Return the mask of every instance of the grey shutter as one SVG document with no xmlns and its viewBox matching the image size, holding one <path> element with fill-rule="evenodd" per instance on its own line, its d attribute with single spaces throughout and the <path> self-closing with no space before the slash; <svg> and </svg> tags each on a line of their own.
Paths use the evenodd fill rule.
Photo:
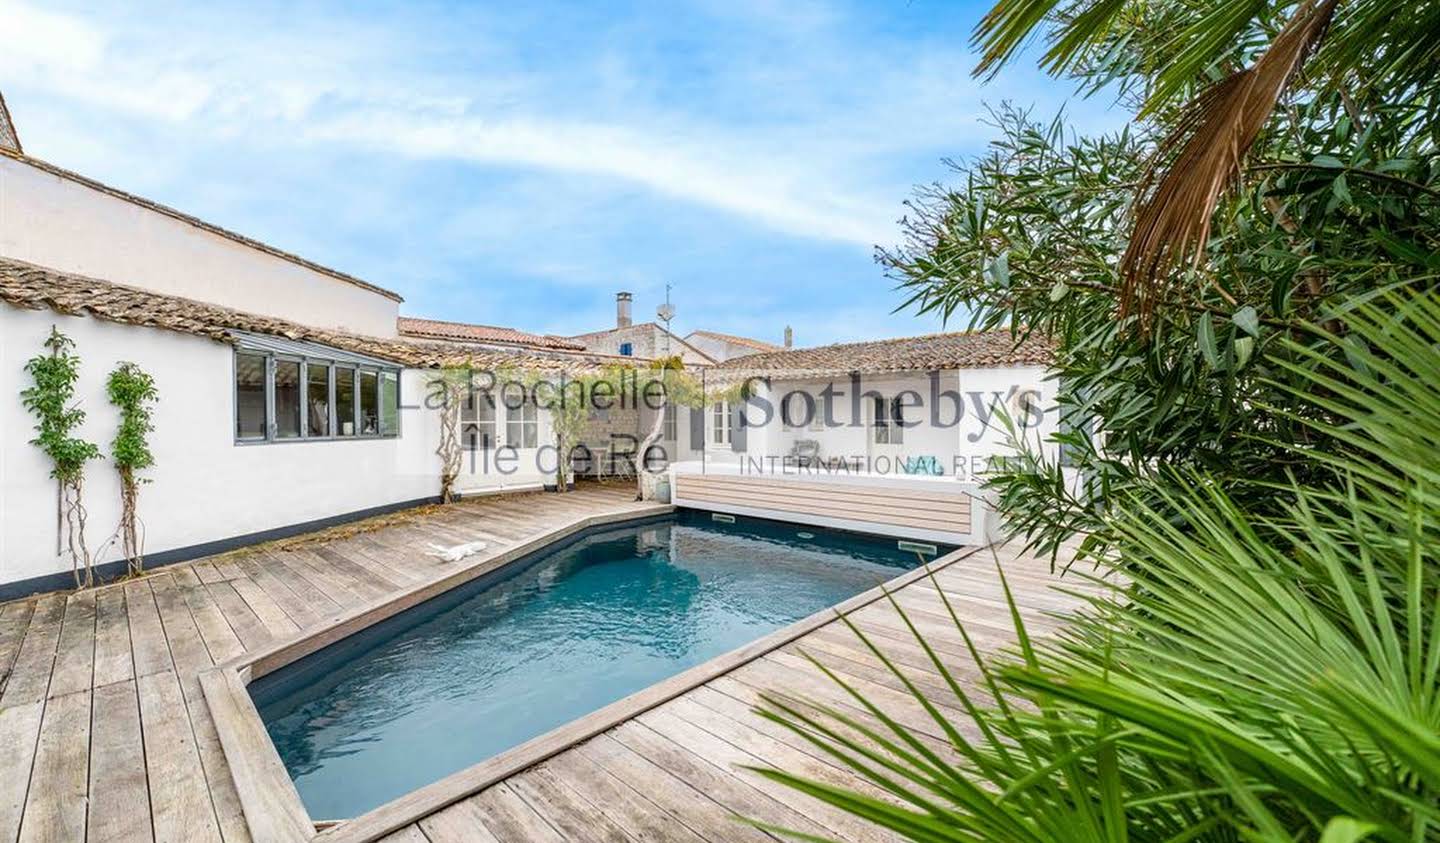
<svg viewBox="0 0 1440 843">
<path fill-rule="evenodd" d="M 689 418 L 690 446 L 691 451 L 703 451 L 705 447 L 705 413 L 709 410 L 703 407 L 691 407 L 686 409 Z"/>
<path fill-rule="evenodd" d="M 732 452 L 744 452 L 746 449 L 747 431 L 742 422 L 746 402 L 744 398 L 731 407 L 731 438 Z"/>
</svg>

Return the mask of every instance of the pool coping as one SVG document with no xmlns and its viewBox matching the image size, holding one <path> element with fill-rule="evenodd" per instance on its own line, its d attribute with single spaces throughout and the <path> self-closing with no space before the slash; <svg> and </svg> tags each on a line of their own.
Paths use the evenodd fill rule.
<svg viewBox="0 0 1440 843">
<path fill-rule="evenodd" d="M 677 510 L 672 505 L 656 505 L 623 512 L 585 516 L 525 541 L 497 555 L 336 616 L 331 624 L 291 636 L 200 674 L 200 682 L 252 837 L 271 843 L 368 843 L 379 839 L 788 644 L 826 624 L 885 597 L 888 593 L 979 552 L 980 545 L 964 546 L 857 595 L 560 726 L 504 752 L 410 792 L 361 815 L 317 831 L 246 689 L 250 682 L 436 596 L 499 569 L 546 546 L 592 528 L 664 516 Z"/>
</svg>

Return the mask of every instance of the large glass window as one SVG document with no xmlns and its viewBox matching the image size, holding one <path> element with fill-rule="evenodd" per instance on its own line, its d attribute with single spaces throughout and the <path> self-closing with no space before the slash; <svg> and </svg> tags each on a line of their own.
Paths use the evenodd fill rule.
<svg viewBox="0 0 1440 843">
<path fill-rule="evenodd" d="M 396 435 L 399 431 L 399 392 L 398 373 L 392 372 L 380 372 L 380 433 L 387 436 Z"/>
<path fill-rule="evenodd" d="M 356 419 L 355 368 L 336 366 L 335 371 L 335 396 L 337 436 L 353 436 L 357 434 Z"/>
<path fill-rule="evenodd" d="M 307 364 L 306 411 L 307 437 L 326 437 L 331 435 L 330 404 L 330 365 L 311 361 Z"/>
<path fill-rule="evenodd" d="M 265 391 L 267 358 L 261 355 L 237 354 L 235 360 L 236 382 L 236 439 L 264 439 L 267 435 L 267 403 Z"/>
<path fill-rule="evenodd" d="M 329 360 L 292 357 L 260 351 L 242 350 L 235 354 L 235 434 L 238 441 L 270 441 L 399 435 L 399 371 L 373 366 L 341 365 Z"/>
<path fill-rule="evenodd" d="M 369 436 L 379 434 L 379 405 L 378 372 L 361 370 L 359 374 L 360 433 Z"/>
<path fill-rule="evenodd" d="M 292 360 L 274 360 L 274 406 L 276 419 L 275 436 L 280 439 L 298 438 L 301 434 L 301 403 L 300 362 Z"/>
</svg>

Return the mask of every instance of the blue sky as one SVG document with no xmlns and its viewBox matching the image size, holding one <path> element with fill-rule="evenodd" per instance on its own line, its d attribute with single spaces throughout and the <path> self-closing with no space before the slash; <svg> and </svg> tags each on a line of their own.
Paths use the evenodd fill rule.
<svg viewBox="0 0 1440 843">
<path fill-rule="evenodd" d="M 873 261 L 873 246 L 898 240 L 897 220 L 914 185 L 947 177 L 942 160 L 978 153 L 988 135 L 984 105 L 1007 99 L 1049 116 L 1066 103 L 1072 89 L 1019 63 L 985 86 L 972 79 L 968 36 L 985 3 L 924 1 L 700 0 L 689 3 L 518 3 L 448 4 L 117 3 L 111 6 L 0 1 L 0 82 L 27 152 L 396 290 L 406 298 L 402 313 L 571 334 L 610 326 L 615 290 L 634 291 L 637 318 L 648 318 L 672 282 L 680 332 L 702 327 L 776 340 L 790 323 L 801 345 L 930 332 L 938 322 L 892 311 L 902 300 Z M 1105 128 L 1123 118 L 1096 101 L 1077 101 L 1067 107 L 1080 129 Z"/>
</svg>

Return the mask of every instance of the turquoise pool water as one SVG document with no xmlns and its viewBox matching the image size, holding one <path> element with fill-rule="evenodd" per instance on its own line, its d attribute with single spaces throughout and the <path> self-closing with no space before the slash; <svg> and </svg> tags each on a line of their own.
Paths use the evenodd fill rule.
<svg viewBox="0 0 1440 843">
<path fill-rule="evenodd" d="M 895 540 L 745 518 L 731 524 L 715 522 L 708 513 L 684 511 L 664 519 L 616 526 L 580 536 L 429 601 L 263 678 L 249 688 L 263 720 L 313 819 L 350 818 L 529 739 L 886 581 L 920 562 L 914 551 L 900 551 Z"/>
</svg>

